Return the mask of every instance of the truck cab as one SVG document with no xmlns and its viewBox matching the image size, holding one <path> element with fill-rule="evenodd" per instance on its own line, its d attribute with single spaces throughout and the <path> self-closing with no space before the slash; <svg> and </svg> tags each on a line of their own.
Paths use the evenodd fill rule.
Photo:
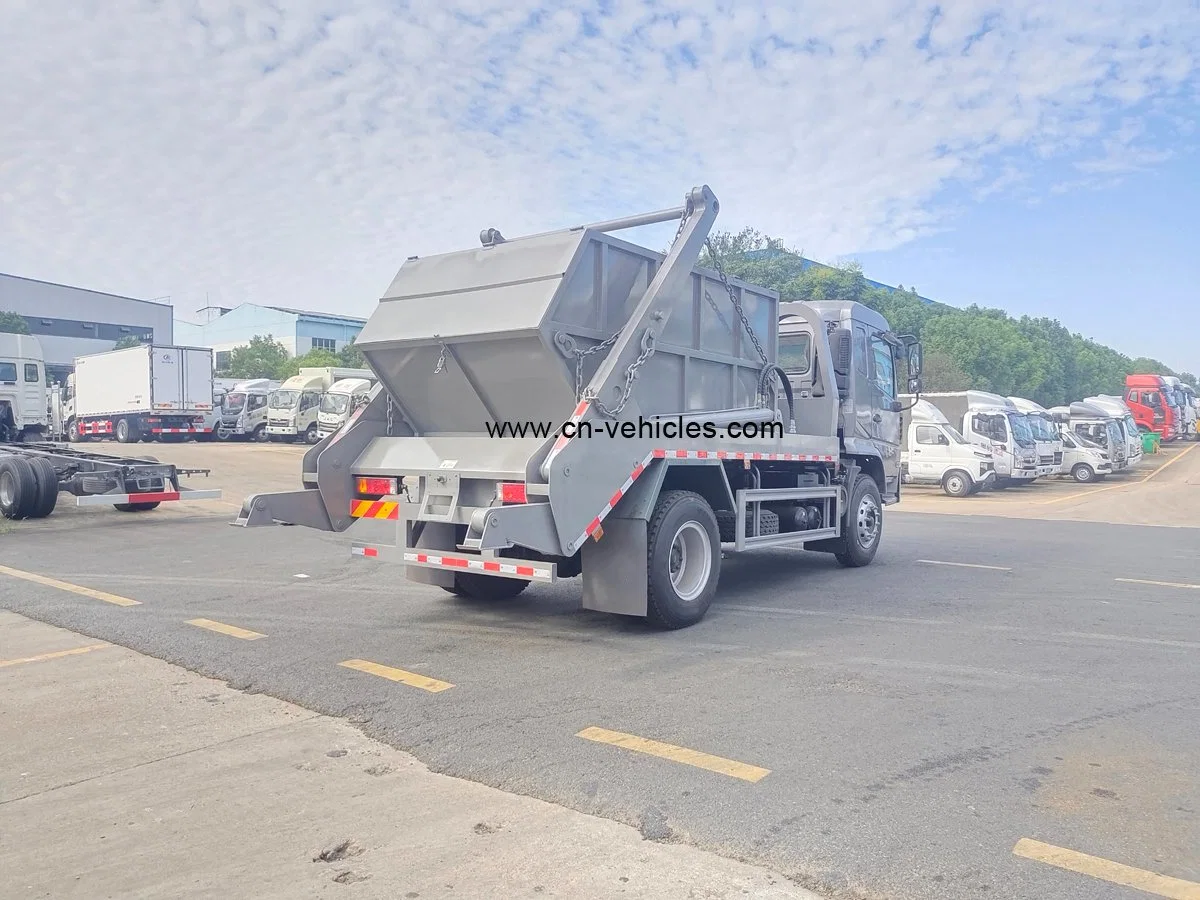
<svg viewBox="0 0 1200 900">
<path fill-rule="evenodd" d="M 1131 411 L 1139 428 L 1159 434 L 1164 443 L 1173 440 L 1178 434 L 1173 394 L 1168 395 L 1162 376 L 1145 374 L 1131 374 L 1126 377 L 1126 389 L 1125 400 Z"/>
<path fill-rule="evenodd" d="M 1125 436 L 1115 417 L 1101 407 L 1085 401 L 1076 401 L 1068 407 L 1056 407 L 1051 411 L 1057 420 L 1075 434 L 1105 451 L 1112 464 L 1112 472 L 1117 473 L 1127 468 L 1128 460 Z"/>
<path fill-rule="evenodd" d="M 278 382 L 263 378 L 243 381 L 234 384 L 226 394 L 222 403 L 219 439 L 228 440 L 235 438 L 252 440 L 260 442 L 268 440 L 268 403 L 271 392 L 280 386 Z"/>
<path fill-rule="evenodd" d="M 344 378 L 335 382 L 323 395 L 319 406 L 318 423 L 319 436 L 323 438 L 335 432 L 345 423 L 356 408 L 366 402 L 375 380 L 374 378 Z"/>
<path fill-rule="evenodd" d="M 1033 401 L 1018 397 L 1009 397 L 1008 400 L 1027 418 L 1037 446 L 1038 458 L 1038 476 L 1042 477 L 1063 474 L 1064 452 L 1063 441 L 1057 424 L 1045 408 Z"/>
<path fill-rule="evenodd" d="M 1103 410 L 1115 419 L 1125 438 L 1127 469 L 1140 465 L 1144 456 L 1140 431 L 1129 408 L 1121 397 L 1112 395 L 1097 395 L 1086 398 L 1084 402 L 1091 404 Z"/>
<path fill-rule="evenodd" d="M 303 435 L 309 443 L 317 443 L 317 418 L 321 397 L 327 386 L 327 380 L 319 375 L 298 374 L 285 380 L 278 389 L 270 393 L 268 398 L 266 432 L 270 440 L 294 441 L 297 437 Z M 308 439 L 310 430 L 313 439 Z"/>
<path fill-rule="evenodd" d="M 1184 439 L 1195 440 L 1197 436 L 1197 413 L 1192 400 L 1195 395 L 1190 386 L 1186 385 L 1176 376 L 1163 376 L 1164 383 L 1174 399 L 1179 427 L 1179 436 Z"/>
<path fill-rule="evenodd" d="M 996 475 L 994 486 L 1000 489 L 1015 485 L 1032 483 L 1038 476 L 1038 460 L 1037 445 L 1028 419 L 1005 397 L 989 392 L 969 390 L 970 391 L 923 393 L 920 398 L 932 403 L 951 423 L 956 425 L 967 440 L 983 449 L 992 452 Z M 915 395 L 900 398 L 912 403 L 916 399 Z"/>
<path fill-rule="evenodd" d="M 995 478 L 994 462 L 990 451 L 986 451 L 969 442 L 934 405 L 924 400 L 918 400 L 901 412 L 903 447 L 901 453 L 901 470 L 903 483 L 939 485 L 948 496 L 965 497 L 990 487 Z"/>
<path fill-rule="evenodd" d="M 7 333 L 0 333 L 0 443 L 42 439 L 49 429 L 44 360 L 43 352 L 39 341 L 34 336 Z"/>
</svg>

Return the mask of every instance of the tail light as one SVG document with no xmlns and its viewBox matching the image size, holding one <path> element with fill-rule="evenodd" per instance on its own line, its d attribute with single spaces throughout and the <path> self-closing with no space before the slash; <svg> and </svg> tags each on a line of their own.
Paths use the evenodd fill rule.
<svg viewBox="0 0 1200 900">
<path fill-rule="evenodd" d="M 500 483 L 500 498 L 503 503 L 523 504 L 527 503 L 526 483 Z"/>
<path fill-rule="evenodd" d="M 393 477 L 360 477 L 356 477 L 356 492 L 362 496 L 377 496 L 394 495 L 399 493 L 398 479 Z"/>
</svg>

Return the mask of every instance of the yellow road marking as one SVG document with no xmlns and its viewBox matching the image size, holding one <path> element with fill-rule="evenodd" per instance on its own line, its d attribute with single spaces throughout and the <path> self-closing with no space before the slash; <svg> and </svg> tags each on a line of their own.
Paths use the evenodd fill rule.
<svg viewBox="0 0 1200 900">
<path fill-rule="evenodd" d="M 340 666 L 345 667 L 435 693 L 454 687 L 453 684 L 426 676 L 400 669 L 361 659 L 352 659 L 339 663 Z"/>
<path fill-rule="evenodd" d="M 577 733 L 577 737 L 659 757 L 671 761 L 690 765 L 750 782 L 757 782 L 770 774 L 770 770 L 678 746 L 594 726 L 590 726 Z"/>
<path fill-rule="evenodd" d="M 81 654 L 106 647 L 111 645 L 104 643 L 91 645 L 37 655 L 30 657 L 5 660 L 0 660 L 0 668 L 41 661 Z"/>
<path fill-rule="evenodd" d="M 1026 838 L 1021 838 L 1011 851 L 1015 855 L 1099 879 L 1129 887 L 1172 900 L 1200 900 L 1200 883 L 1170 877 Z"/>
<path fill-rule="evenodd" d="M 94 599 L 120 606 L 127 606 L 140 605 L 140 601 L 105 592 L 92 589 L 0 565 L 0 574 L 5 574 L 17 578 L 85 596 Z"/>
<path fill-rule="evenodd" d="M 977 564 L 943 561 L 924 559 L 918 559 L 916 562 L 933 565 L 973 568 L 990 570 L 1005 571 L 1012 571 L 1011 567 L 1005 567 Z"/>
<path fill-rule="evenodd" d="M 1162 581 L 1138 579 L 1126 578 L 1116 578 L 1116 582 L 1151 585 L 1176 588 L 1200 590 L 1200 584 L 1179 583 Z"/>
<path fill-rule="evenodd" d="M 212 620 L 203 618 L 197 618 L 191 620 L 187 620 L 187 624 L 241 639 L 246 640 L 255 640 L 265 637 L 267 635 Z"/>
<path fill-rule="evenodd" d="M 1089 496 L 1094 494 L 1126 488 L 1132 486 L 1129 484 L 1116 484 L 1108 486 L 1095 488 L 1091 490 L 1075 493 L 1056 498 L 1050 500 L 1038 501 L 1038 505 L 1049 505 Z"/>
<path fill-rule="evenodd" d="M 1142 484 L 1154 477 L 1162 471 L 1174 464 L 1197 448 L 1195 443 L 1173 458 L 1169 460 L 1141 479 Z"/>
</svg>

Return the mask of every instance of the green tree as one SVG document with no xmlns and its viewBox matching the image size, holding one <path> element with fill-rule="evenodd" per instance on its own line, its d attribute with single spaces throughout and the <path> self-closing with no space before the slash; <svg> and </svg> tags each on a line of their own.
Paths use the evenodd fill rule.
<svg viewBox="0 0 1200 900">
<path fill-rule="evenodd" d="M 971 386 L 971 378 L 951 355 L 943 351 L 928 351 L 923 354 L 922 377 L 923 390 L 929 392 L 942 392 L 968 390 Z"/>
<path fill-rule="evenodd" d="M 115 344 L 113 350 L 119 350 L 132 347 L 141 346 L 144 342 L 140 337 L 133 335 L 126 335 L 119 339 Z"/>
<path fill-rule="evenodd" d="M 0 311 L 0 332 L 20 334 L 26 335 L 30 334 L 30 330 L 24 317 L 14 312 Z"/>
<path fill-rule="evenodd" d="M 289 355 L 285 346 L 269 334 L 265 337 L 257 335 L 253 336 L 249 344 L 236 347 L 231 350 L 227 368 L 219 373 L 224 377 L 244 379 L 269 378 L 276 378 L 289 361 Z"/>
<path fill-rule="evenodd" d="M 313 349 L 302 356 L 285 360 L 278 369 L 276 377 L 282 380 L 298 374 L 300 368 L 310 368 L 339 367 L 341 363 L 338 355 L 331 351 L 324 349 Z"/>
<path fill-rule="evenodd" d="M 344 367 L 351 368 L 367 368 L 366 360 L 362 352 L 357 346 L 354 339 L 350 340 L 338 353 L 339 364 Z"/>
</svg>

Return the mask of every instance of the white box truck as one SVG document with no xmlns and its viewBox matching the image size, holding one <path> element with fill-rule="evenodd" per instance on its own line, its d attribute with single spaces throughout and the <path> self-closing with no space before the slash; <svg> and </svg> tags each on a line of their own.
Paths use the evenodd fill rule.
<svg viewBox="0 0 1200 900">
<path fill-rule="evenodd" d="M 142 345 L 75 358 L 75 372 L 68 377 L 63 399 L 63 417 L 69 441 L 85 440 L 92 437 L 114 437 L 121 443 L 134 443 L 141 439 L 178 438 L 208 433 L 205 421 L 214 407 L 213 354 L 212 349 L 165 345 Z"/>
<path fill-rule="evenodd" d="M 1014 485 L 1031 484 L 1037 476 L 1037 447 L 1027 418 L 1006 398 L 989 392 L 969 390 L 966 391 L 922 393 L 921 398 L 931 403 L 972 443 L 992 452 L 996 474 L 994 488 L 1001 489 Z M 917 398 L 911 395 L 902 395 L 900 399 L 908 404 Z"/>
<path fill-rule="evenodd" d="M 272 392 L 268 400 L 267 435 L 272 441 L 293 441 L 300 436 L 309 444 L 317 444 L 320 439 L 318 418 L 321 396 L 338 380 L 348 378 L 364 378 L 374 380 L 374 373 L 369 370 L 334 367 L 300 368 L 298 375 L 287 378 L 277 391 Z"/>
</svg>

